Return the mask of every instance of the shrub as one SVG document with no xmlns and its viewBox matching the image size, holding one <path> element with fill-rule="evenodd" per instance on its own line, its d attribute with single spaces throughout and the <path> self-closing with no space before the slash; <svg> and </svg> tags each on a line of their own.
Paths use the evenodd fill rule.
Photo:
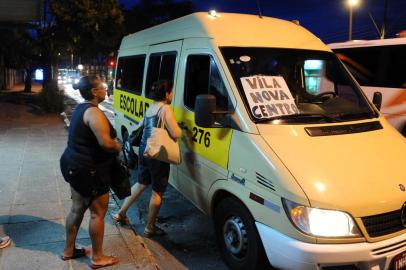
<svg viewBox="0 0 406 270">
<path fill-rule="evenodd" d="M 42 91 L 39 96 L 40 100 L 40 105 L 45 112 L 50 113 L 59 113 L 63 111 L 64 109 L 64 96 L 62 91 L 60 90 L 56 81 L 50 81 L 43 87 Z"/>
</svg>

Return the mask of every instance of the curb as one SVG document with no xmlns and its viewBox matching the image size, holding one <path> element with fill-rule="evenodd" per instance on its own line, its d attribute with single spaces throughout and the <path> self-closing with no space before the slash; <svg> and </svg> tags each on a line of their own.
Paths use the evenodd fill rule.
<svg viewBox="0 0 406 270">
<path fill-rule="evenodd" d="M 129 248 L 134 257 L 138 257 L 139 259 L 139 254 L 147 254 L 141 259 L 142 263 L 139 269 L 149 269 L 160 270 L 159 265 L 154 256 L 147 246 L 143 239 L 136 231 L 133 225 L 130 223 L 125 226 L 117 225 L 118 230 Z M 110 192 L 111 196 L 116 204 L 117 212 L 120 207 L 120 201 L 113 192 Z M 131 230 L 131 236 L 129 233 Z M 111 212 L 111 209 L 108 210 Z"/>
</svg>

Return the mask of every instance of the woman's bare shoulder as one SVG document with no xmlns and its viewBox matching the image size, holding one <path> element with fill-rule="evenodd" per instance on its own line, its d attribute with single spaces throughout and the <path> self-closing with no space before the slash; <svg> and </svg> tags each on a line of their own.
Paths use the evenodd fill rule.
<svg viewBox="0 0 406 270">
<path fill-rule="evenodd" d="M 85 114 L 88 114 L 94 116 L 98 116 L 103 114 L 103 112 L 97 107 L 92 107 L 88 108 L 85 112 Z"/>
<path fill-rule="evenodd" d="M 89 107 L 85 112 L 83 116 L 84 122 L 87 123 L 91 120 L 98 120 L 95 122 L 97 122 L 104 117 L 103 115 L 104 113 L 97 107 Z"/>
</svg>

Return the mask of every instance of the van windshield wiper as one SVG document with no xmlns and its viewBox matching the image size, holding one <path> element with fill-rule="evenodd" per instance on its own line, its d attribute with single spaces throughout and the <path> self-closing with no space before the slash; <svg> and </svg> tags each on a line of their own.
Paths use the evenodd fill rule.
<svg viewBox="0 0 406 270">
<path fill-rule="evenodd" d="M 348 113 L 344 113 L 338 114 L 338 117 L 342 119 L 351 119 L 366 118 L 371 119 L 377 117 L 371 112 L 366 111 L 362 112 L 358 112 Z"/>
<path fill-rule="evenodd" d="M 280 120 L 291 119 L 303 120 L 306 119 L 317 119 L 324 120 L 327 122 L 342 122 L 342 120 L 338 117 L 341 115 L 330 115 L 318 113 L 304 113 L 306 114 L 301 114 L 283 115 L 279 116 L 265 119 L 261 119 L 257 121 L 259 123 L 272 121 L 282 119 Z"/>
</svg>

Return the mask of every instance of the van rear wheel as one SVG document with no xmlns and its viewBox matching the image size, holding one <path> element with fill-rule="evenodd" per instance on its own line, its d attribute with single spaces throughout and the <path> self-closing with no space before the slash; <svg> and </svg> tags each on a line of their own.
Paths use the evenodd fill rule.
<svg viewBox="0 0 406 270">
<path fill-rule="evenodd" d="M 247 269 L 268 269 L 269 265 L 265 256 L 261 241 L 257 232 L 254 221 L 250 213 L 242 203 L 236 199 L 231 197 L 228 197 L 219 203 L 215 210 L 214 217 L 214 223 L 218 245 L 222 256 L 227 265 L 232 269 L 236 269 L 240 270 Z"/>
</svg>

